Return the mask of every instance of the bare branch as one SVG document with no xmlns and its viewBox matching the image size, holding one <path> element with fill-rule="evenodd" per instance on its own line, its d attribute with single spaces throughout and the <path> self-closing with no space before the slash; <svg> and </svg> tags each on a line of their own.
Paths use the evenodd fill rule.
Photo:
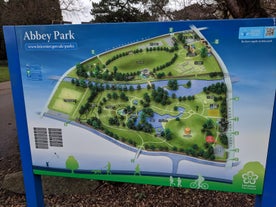
<svg viewBox="0 0 276 207">
<path fill-rule="evenodd" d="M 84 2 L 82 2 L 78 0 L 62 0 L 58 1 L 60 2 L 60 7 L 62 11 L 82 11 L 85 7 L 83 3 Z"/>
</svg>

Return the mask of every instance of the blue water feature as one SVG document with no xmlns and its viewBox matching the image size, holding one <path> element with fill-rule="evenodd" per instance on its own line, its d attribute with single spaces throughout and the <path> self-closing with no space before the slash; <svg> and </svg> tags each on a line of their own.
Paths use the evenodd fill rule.
<svg viewBox="0 0 276 207">
<path fill-rule="evenodd" d="M 203 88 L 219 82 L 224 82 L 224 80 L 191 80 L 191 87 L 189 88 L 185 88 L 184 85 L 190 80 L 177 80 L 178 86 L 178 90 L 171 90 L 167 88 L 168 82 L 168 80 L 161 80 L 159 81 L 155 81 L 150 83 L 153 84 L 154 84 L 156 89 L 159 87 L 161 87 L 168 91 L 169 96 L 173 96 L 171 95 L 175 93 L 176 97 L 183 96 L 189 96 L 195 95 L 201 92 L 202 92 Z M 112 85 L 116 85 L 117 88 L 127 86 L 129 89 L 129 86 L 133 86 L 136 91 L 137 87 L 138 84 L 126 84 L 128 83 L 122 84 L 116 84 L 104 83 L 103 86 L 108 85 L 111 87 Z M 66 77 L 62 80 L 70 83 L 72 78 L 68 77 Z M 143 83 L 145 84 L 140 84 L 141 88 L 143 89 L 147 88 L 148 83 Z"/>
<path fill-rule="evenodd" d="M 185 84 L 189 81 L 187 80 L 177 80 L 178 86 L 178 90 L 171 90 L 167 88 L 166 87 L 168 83 L 168 81 L 165 81 L 151 82 L 154 83 L 156 88 L 158 87 L 162 87 L 169 92 L 168 93 L 170 97 L 172 94 L 176 94 L 176 97 L 183 96 L 195 95 L 201 92 L 202 92 L 203 88 L 219 82 L 223 82 L 223 80 L 214 80 L 210 81 L 206 80 L 191 80 L 191 87 L 189 88 L 185 88 L 184 85 Z"/>
<path fill-rule="evenodd" d="M 167 122 L 169 118 L 170 119 L 182 116 L 185 110 L 186 109 L 182 107 L 178 107 L 178 110 L 179 114 L 175 116 L 174 116 L 167 114 L 161 115 L 155 112 L 154 113 L 153 117 L 147 117 L 146 120 L 149 123 L 155 128 L 156 132 L 161 131 L 159 132 L 163 131 L 162 122 Z M 141 119 L 142 110 L 138 112 L 138 116 L 136 121 L 135 124 L 137 126 Z"/>
</svg>

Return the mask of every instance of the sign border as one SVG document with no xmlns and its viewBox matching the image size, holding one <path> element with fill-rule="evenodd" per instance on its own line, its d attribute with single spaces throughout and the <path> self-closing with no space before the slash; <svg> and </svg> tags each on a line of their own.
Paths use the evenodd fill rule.
<svg viewBox="0 0 276 207">
<path fill-rule="evenodd" d="M 275 189 L 276 183 L 276 163 L 275 165 L 276 156 L 275 152 L 276 146 L 276 98 L 276 90 L 275 92 L 274 99 L 274 103 L 272 119 L 270 137 L 268 146 L 267 161 L 266 160 L 265 176 L 263 190 L 263 194 L 261 195 L 257 195 L 256 198 L 255 203 L 255 207 L 275 207 L 276 205 Z"/>
<path fill-rule="evenodd" d="M 44 205 L 44 201 L 42 185 L 41 176 L 33 173 L 32 165 L 32 161 L 30 147 L 28 131 L 26 116 L 25 105 L 23 93 L 23 89 L 21 75 L 18 71 L 20 67 L 18 49 L 17 41 L 16 36 L 15 26 L 4 26 L 4 32 L 6 48 L 8 60 L 8 64 L 10 75 L 12 92 L 14 103 L 17 102 L 14 106 L 15 115 L 19 146 L 22 165 L 24 183 L 26 196 L 26 200 L 27 206 L 34 207 L 38 206 L 43 207 Z"/>
<path fill-rule="evenodd" d="M 21 158 L 23 174 L 25 189 L 27 206 L 37 206 L 44 207 L 44 200 L 41 175 L 34 174 L 33 170 L 28 131 L 26 116 L 25 103 L 24 99 L 22 81 L 20 73 L 18 72 L 20 67 L 19 57 L 15 26 L 3 26 L 4 34 L 9 67 L 13 99 L 15 104 L 14 106 L 17 128 L 19 146 Z M 274 103 L 270 136 L 267 157 L 267 161 L 265 171 L 265 179 L 263 189 L 263 195 L 256 195 L 255 207 L 274 207 L 276 204 L 276 198 L 273 194 L 275 193 L 274 186 L 276 186 L 276 164 L 273 163 L 276 158 L 274 151 L 276 147 L 276 92 L 274 98 Z"/>
</svg>

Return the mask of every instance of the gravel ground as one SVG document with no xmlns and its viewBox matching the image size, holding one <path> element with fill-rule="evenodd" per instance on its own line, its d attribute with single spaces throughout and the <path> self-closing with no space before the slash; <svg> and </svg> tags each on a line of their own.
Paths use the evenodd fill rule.
<svg viewBox="0 0 276 207">
<path fill-rule="evenodd" d="M 100 185 L 94 190 L 88 193 L 84 194 L 81 192 L 74 194 L 48 194 L 44 196 L 45 206 L 66 207 L 104 207 L 108 206 L 121 207 L 135 206 L 140 207 L 174 207 L 172 206 L 188 207 L 254 207 L 255 197 L 256 196 L 252 195 L 211 191 L 206 191 L 156 186 L 108 182 L 100 182 Z M 21 170 L 20 163 L 20 159 L 17 141 L 16 128 L 13 111 L 11 94 L 10 89 L 9 82 L 4 83 L 0 83 L 0 158 L 0 207 L 21 207 L 26 206 L 25 194 L 18 194 L 2 189 L 2 182 L 6 174 L 17 172 Z"/>
<path fill-rule="evenodd" d="M 255 197 L 252 195 L 246 195 L 234 193 L 230 193 L 211 191 L 206 191 L 186 189 L 180 189 L 168 187 L 144 185 L 140 185 L 124 183 L 119 183 L 101 182 L 98 188 L 90 193 L 84 194 L 79 193 L 70 195 L 66 194 L 56 195 L 57 194 L 44 195 L 44 202 L 46 207 L 50 206 L 67 207 L 104 207 L 108 206 L 121 207 L 167 207 L 213 207 L 253 207 Z M 25 195 L 18 194 L 6 191 L 0 188 L 0 206 L 11 206 L 22 207 L 26 205 Z M 1 180 L 3 177 L 1 172 L 1 174 Z"/>
</svg>

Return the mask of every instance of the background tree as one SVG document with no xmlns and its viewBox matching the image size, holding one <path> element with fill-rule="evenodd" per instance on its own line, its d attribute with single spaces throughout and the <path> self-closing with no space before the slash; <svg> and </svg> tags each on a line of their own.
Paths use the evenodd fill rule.
<svg viewBox="0 0 276 207">
<path fill-rule="evenodd" d="M 188 1 L 170 0 L 125 0 L 127 1 L 119 0 L 103 0 L 98 3 L 92 3 L 93 9 L 92 7 L 91 13 L 94 17 L 93 22 L 112 22 L 135 21 L 167 20 L 188 19 L 216 19 L 235 18 L 258 17 L 274 16 L 276 11 L 276 6 L 274 1 L 256 0 L 217 0 L 213 1 L 199 0 L 195 4 L 193 0 Z M 176 8 L 178 8 L 174 10 L 168 7 L 168 2 Z"/>
<path fill-rule="evenodd" d="M 83 18 L 83 16 L 87 17 L 89 16 L 90 8 L 88 8 L 83 0 L 59 0 L 60 6 L 60 8 L 65 19 L 70 19 L 69 21 L 75 20 L 74 21 L 82 22 Z"/>
<path fill-rule="evenodd" d="M 215 1 L 199 0 L 195 4 L 193 0 L 182 1 L 184 0 L 100 0 L 99 3 L 92 3 L 92 8 L 91 13 L 93 17 L 92 22 L 115 22 L 138 21 L 178 20 L 184 20 L 188 19 L 192 20 L 199 19 L 215 19 L 238 18 L 263 17 L 272 17 L 276 16 L 276 1 L 258 0 L 213 0 Z M 5 0 L 0 2 L 0 60 L 6 60 L 5 46 L 4 43 L 2 27 L 4 25 L 20 25 L 49 24 L 56 22 L 62 22 L 62 18 L 61 11 L 74 12 L 76 11 L 85 13 L 85 6 L 78 0 L 40 0 L 42 1 L 34 0 Z M 173 4 L 175 8 L 171 8 Z"/>
<path fill-rule="evenodd" d="M 51 24 L 54 20 L 58 20 L 62 21 L 60 5 L 58 0 L 45 0 L 41 1 L 35 0 L 23 0 L 19 1 L 15 0 L 10 0 L 8 1 L 1 1 L 0 5 L 1 11 L 1 25 L 11 25 L 42 24 Z"/>
<path fill-rule="evenodd" d="M 151 18 L 155 20 L 174 20 L 173 17 L 169 11 L 167 7 L 167 6 L 170 1 L 171 0 L 143 0 L 147 6 L 147 8 L 149 11 L 151 15 Z"/>
<path fill-rule="evenodd" d="M 225 4 L 228 11 L 230 15 L 234 18 L 238 18 L 263 17 L 268 17 L 268 13 L 261 7 L 261 0 L 226 0 L 221 2 L 224 4 Z M 220 1 L 217 2 L 221 3 Z"/>
<path fill-rule="evenodd" d="M 226 16 L 224 13 L 225 11 L 216 5 L 211 4 L 201 4 L 198 3 L 187 6 L 179 7 L 180 8 L 176 10 L 171 12 L 174 20 L 183 20 L 183 19 L 187 20 L 192 20 L 211 19 L 226 18 Z"/>
<path fill-rule="evenodd" d="M 142 1 L 136 0 L 102 0 L 98 3 L 92 3 L 92 8 L 91 13 L 94 17 L 93 22 L 131 22 L 144 21 L 149 20 L 151 16 L 148 11 L 147 11 L 143 9 L 138 4 Z"/>
<path fill-rule="evenodd" d="M 92 22 L 128 22 L 147 21 L 170 20 L 174 20 L 170 12 L 168 12 L 167 6 L 170 0 L 102 0 L 98 3 L 92 3 L 91 15 L 94 16 Z"/>
<path fill-rule="evenodd" d="M 7 60 L 5 49 L 3 33 L 2 28 L 3 25 L 22 25 L 47 24 L 51 24 L 55 20 L 62 21 L 61 9 L 60 8 L 59 0 L 44 0 L 40 1 L 36 0 L 11 0 L 7 1 L 0 1 L 0 56 L 0 60 Z"/>
<path fill-rule="evenodd" d="M 173 20 L 184 19 L 218 19 L 239 18 L 263 17 L 271 17 L 275 16 L 276 12 L 276 1 L 256 0 L 217 0 L 213 1 L 199 0 L 195 4 L 183 5 L 178 5 L 178 10 L 172 12 Z M 172 1 L 177 3 L 177 0 Z"/>
</svg>

